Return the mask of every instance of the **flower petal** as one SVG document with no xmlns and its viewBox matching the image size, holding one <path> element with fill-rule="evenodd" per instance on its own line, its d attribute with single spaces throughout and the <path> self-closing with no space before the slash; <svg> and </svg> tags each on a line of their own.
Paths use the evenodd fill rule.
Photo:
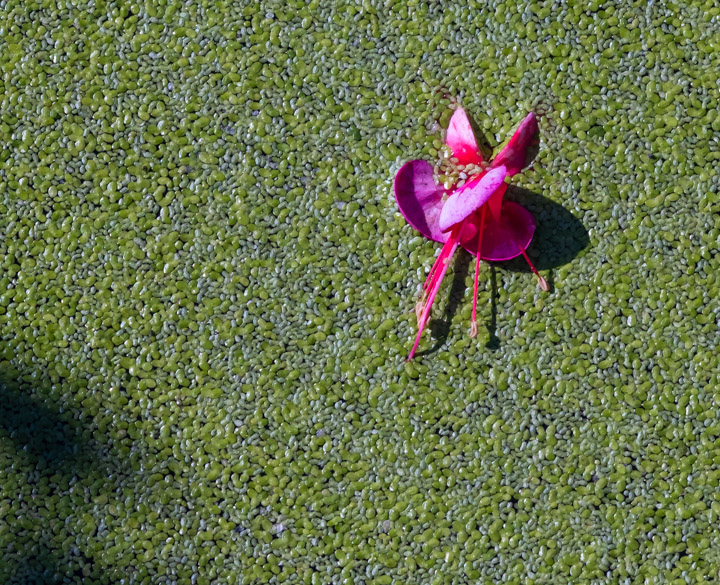
<svg viewBox="0 0 720 585">
<path fill-rule="evenodd" d="M 452 116 L 447 130 L 446 143 L 452 151 L 454 157 L 457 158 L 460 164 L 480 164 L 482 161 L 482 157 L 479 151 L 474 133 L 464 108 L 459 107 Z"/>
<path fill-rule="evenodd" d="M 427 238 L 440 242 L 445 242 L 449 236 L 440 230 L 438 224 L 443 203 L 442 198 L 446 192 L 444 188 L 435 184 L 433 166 L 425 160 L 414 160 L 405 164 L 396 175 L 394 183 L 395 196 L 400 211 L 410 225 Z"/>
<path fill-rule="evenodd" d="M 453 226 L 462 221 L 482 206 L 503 183 L 507 173 L 503 165 L 488 171 L 479 177 L 470 181 L 457 190 L 445 203 L 440 214 L 439 227 L 442 231 L 447 231 Z"/>
<path fill-rule="evenodd" d="M 537 152 L 537 147 L 539 144 L 539 132 L 537 120 L 534 113 L 530 112 L 520 125 L 507 145 L 493 160 L 491 164 L 494 167 L 502 165 L 506 166 L 507 170 L 508 176 L 512 176 L 518 173 L 531 162 Z"/>
<path fill-rule="evenodd" d="M 486 218 L 486 222 L 483 232 L 481 259 L 496 261 L 508 260 L 522 254 L 521 248 L 526 250 L 532 239 L 536 226 L 535 220 L 530 212 L 520 204 L 512 201 L 505 201 L 502 206 L 501 221 L 497 222 L 490 213 Z M 476 255 L 478 246 L 477 229 L 470 239 L 461 241 L 463 246 L 468 252 Z M 476 212 L 470 220 L 479 225 L 480 219 L 480 212 Z M 469 233 L 465 231 L 463 235 Z"/>
</svg>

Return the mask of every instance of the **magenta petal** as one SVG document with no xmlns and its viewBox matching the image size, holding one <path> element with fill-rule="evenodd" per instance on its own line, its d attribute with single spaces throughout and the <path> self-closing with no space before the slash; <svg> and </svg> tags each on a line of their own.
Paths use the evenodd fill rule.
<svg viewBox="0 0 720 585">
<path fill-rule="evenodd" d="M 530 212 L 520 204 L 510 201 L 505 201 L 502 206 L 501 221 L 497 222 L 491 215 L 487 216 L 483 234 L 481 258 L 486 260 L 499 261 L 508 260 L 521 254 L 521 247 L 526 250 L 532 239 L 536 226 L 535 220 Z M 471 239 L 462 241 L 463 247 L 471 253 L 477 255 L 478 239 L 475 232 Z M 471 218 L 474 223 L 479 223 L 480 219 L 479 211 Z"/>
<path fill-rule="evenodd" d="M 463 108 L 458 108 L 452 116 L 447 130 L 446 143 L 452 151 L 454 157 L 457 158 L 460 164 L 480 164 L 482 161 L 482 157 L 479 152 L 473 130 L 465 111 Z"/>
<path fill-rule="evenodd" d="M 534 113 L 530 112 L 520 125 L 507 145 L 494 159 L 491 164 L 493 167 L 502 165 L 506 166 L 508 176 L 513 176 L 522 170 L 532 159 L 534 155 L 533 150 L 539 143 L 539 132 L 537 120 Z"/>
<path fill-rule="evenodd" d="M 482 206 L 503 183 L 507 173 L 504 166 L 499 166 L 470 181 L 457 190 L 445 203 L 440 214 L 439 226 L 442 231 L 447 231 L 453 226 L 462 221 Z"/>
<path fill-rule="evenodd" d="M 405 164 L 396 175 L 394 183 L 395 196 L 399 209 L 409 224 L 427 238 L 440 242 L 445 242 L 448 238 L 448 234 L 443 233 L 440 229 L 438 223 L 443 204 L 442 199 L 446 189 L 435 184 L 433 166 L 424 160 L 414 160 Z"/>
</svg>

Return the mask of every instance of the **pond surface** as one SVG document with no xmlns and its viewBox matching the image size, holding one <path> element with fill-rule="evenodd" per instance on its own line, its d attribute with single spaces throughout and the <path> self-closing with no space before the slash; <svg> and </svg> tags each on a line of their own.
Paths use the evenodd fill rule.
<svg viewBox="0 0 720 585">
<path fill-rule="evenodd" d="M 420 583 L 702 583 L 716 579 L 720 565 L 718 318 L 720 10 L 716 2 L 304 2 L 62 2 L 11 0 L 0 11 L 0 577 L 2 583 L 332 583 L 359 584 Z M 539 226 L 527 252 L 551 286 L 543 293 L 522 261 L 480 265 L 477 338 L 469 337 L 475 259 L 463 251 L 452 264 L 414 361 L 404 362 L 416 334 L 415 302 L 440 246 L 419 236 L 398 213 L 392 191 L 393 176 L 408 159 L 438 160 L 444 129 L 458 101 L 473 118 L 488 147 L 496 153 L 529 111 L 539 116 L 541 147 L 531 167 L 512 179 L 507 198 L 528 206 Z"/>
</svg>

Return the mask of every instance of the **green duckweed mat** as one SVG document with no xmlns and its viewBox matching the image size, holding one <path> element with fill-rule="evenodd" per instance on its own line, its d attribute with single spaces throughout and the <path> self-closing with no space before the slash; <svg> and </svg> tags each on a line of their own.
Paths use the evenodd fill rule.
<svg viewBox="0 0 720 585">
<path fill-rule="evenodd" d="M 243 2 L 2 0 L 0 12 L 0 583 L 190 584 L 688 584 L 717 582 L 720 568 L 720 392 L 718 358 L 720 5 L 709 1 L 419 2 L 406 0 Z M 455 259 L 415 361 L 404 363 L 416 330 L 414 303 L 439 247 L 416 234 L 396 210 L 391 181 L 402 162 L 416 158 L 436 161 L 453 99 L 459 100 L 496 150 L 531 109 L 540 117 L 541 146 L 532 167 L 516 177 L 508 195 L 534 211 L 539 230 L 529 252 L 552 286 L 545 294 L 520 262 L 481 266 L 478 338 L 469 338 L 473 265 L 466 252 Z"/>
</svg>

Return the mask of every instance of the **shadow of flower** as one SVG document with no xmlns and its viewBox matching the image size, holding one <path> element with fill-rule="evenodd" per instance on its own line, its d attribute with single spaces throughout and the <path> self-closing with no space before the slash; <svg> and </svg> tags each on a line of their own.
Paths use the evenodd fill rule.
<svg viewBox="0 0 720 585">
<path fill-rule="evenodd" d="M 509 186 L 505 197 L 521 204 L 529 210 L 535 219 L 537 226 L 534 236 L 527 252 L 538 270 L 550 270 L 570 263 L 589 243 L 589 234 L 579 219 L 561 205 L 544 196 L 519 187 Z M 498 266 L 511 271 L 529 272 L 530 268 L 521 256 L 508 261 L 499 263 Z"/>
</svg>

